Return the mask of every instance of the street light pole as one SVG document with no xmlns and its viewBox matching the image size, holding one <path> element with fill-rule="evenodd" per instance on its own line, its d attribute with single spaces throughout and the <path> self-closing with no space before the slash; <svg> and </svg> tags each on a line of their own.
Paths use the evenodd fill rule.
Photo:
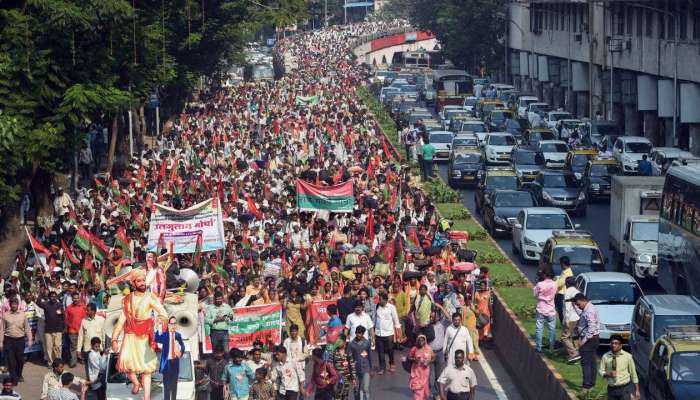
<svg viewBox="0 0 700 400">
<path fill-rule="evenodd" d="M 327 27 L 328 25 L 328 0 L 324 0 L 324 26 Z"/>
</svg>

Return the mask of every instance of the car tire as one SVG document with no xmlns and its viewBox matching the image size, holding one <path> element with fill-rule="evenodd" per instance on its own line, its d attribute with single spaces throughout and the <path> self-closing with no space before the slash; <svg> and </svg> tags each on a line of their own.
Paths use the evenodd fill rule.
<svg viewBox="0 0 700 400">
<path fill-rule="evenodd" d="M 513 254 L 519 254 L 519 252 L 517 246 L 516 246 L 514 241 L 511 240 L 511 250 Z"/>
<path fill-rule="evenodd" d="M 528 260 L 525 257 L 524 251 L 523 250 L 521 245 L 519 252 L 519 260 L 522 265 L 526 265 L 528 264 Z"/>
</svg>

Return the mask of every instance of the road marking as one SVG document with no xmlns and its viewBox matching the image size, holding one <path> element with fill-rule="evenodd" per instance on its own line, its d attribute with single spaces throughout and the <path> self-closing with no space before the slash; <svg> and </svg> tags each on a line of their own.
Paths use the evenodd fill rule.
<svg viewBox="0 0 700 400">
<path fill-rule="evenodd" d="M 486 376 L 492 389 L 493 389 L 498 400 L 507 400 L 508 397 L 497 378 L 493 370 L 490 365 L 482 353 L 482 357 L 480 357 L 478 363 Z"/>
</svg>

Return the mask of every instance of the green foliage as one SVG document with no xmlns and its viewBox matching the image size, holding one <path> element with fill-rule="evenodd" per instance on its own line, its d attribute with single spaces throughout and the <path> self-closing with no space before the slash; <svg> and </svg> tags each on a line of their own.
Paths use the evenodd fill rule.
<svg viewBox="0 0 700 400">
<path fill-rule="evenodd" d="M 397 149 L 401 148 L 395 121 L 391 117 L 388 112 L 367 87 L 362 86 L 358 88 L 356 93 L 360 100 L 366 105 L 377 121 L 384 134 Z"/>
<path fill-rule="evenodd" d="M 499 67 L 502 63 L 502 42 L 505 31 L 505 9 L 507 4 L 505 0 L 392 0 L 408 10 L 411 22 L 419 27 L 434 32 L 442 44 L 446 56 L 457 65 L 472 72 L 476 70 L 483 64 L 488 70 Z"/>
<path fill-rule="evenodd" d="M 440 179 L 433 179 L 430 181 L 422 183 L 422 188 L 426 193 L 431 200 L 435 202 L 443 203 L 458 202 L 460 197 L 459 193 L 455 191 L 448 186 Z"/>
</svg>

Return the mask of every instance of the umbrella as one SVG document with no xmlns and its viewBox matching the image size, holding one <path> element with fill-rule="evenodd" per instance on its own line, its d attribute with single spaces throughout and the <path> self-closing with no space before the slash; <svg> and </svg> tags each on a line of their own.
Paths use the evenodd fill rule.
<svg viewBox="0 0 700 400">
<path fill-rule="evenodd" d="M 468 273 L 474 271 L 472 270 L 476 269 L 476 264 L 471 262 L 460 262 L 452 266 L 452 271 L 464 272 Z"/>
</svg>

